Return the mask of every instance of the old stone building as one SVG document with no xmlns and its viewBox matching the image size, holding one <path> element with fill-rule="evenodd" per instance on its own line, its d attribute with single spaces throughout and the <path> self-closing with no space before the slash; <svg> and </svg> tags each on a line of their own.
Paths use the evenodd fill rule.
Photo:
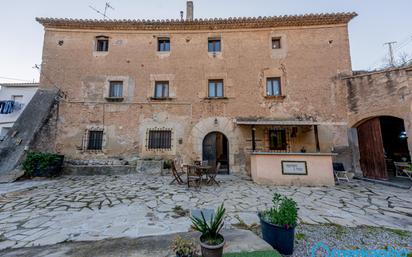
<svg viewBox="0 0 412 257">
<path fill-rule="evenodd" d="M 348 124 L 346 87 L 341 84 L 340 75 L 351 75 L 351 66 L 348 33 L 348 22 L 357 15 L 353 13 L 337 13 L 254 18 L 203 19 L 169 20 L 88 20 L 41 18 L 36 19 L 45 29 L 41 82 L 41 89 L 59 88 L 64 95 L 59 104 L 56 139 L 50 146 L 72 160 L 102 160 L 114 158 L 130 161 L 137 159 L 180 157 L 187 162 L 196 160 L 220 161 L 225 172 L 250 173 L 250 156 L 252 152 L 319 153 L 343 153 L 334 157 L 350 164 L 347 152 L 349 148 L 347 133 Z"/>
<path fill-rule="evenodd" d="M 352 128 L 349 137 L 353 145 L 353 166 L 358 176 L 379 179 L 389 179 L 395 176 L 395 169 L 394 162 L 410 162 L 410 156 L 412 156 L 412 140 L 408 140 L 408 135 L 412 135 L 412 66 L 404 66 L 406 67 L 384 69 L 384 70 L 369 72 L 357 72 L 352 76 L 347 77 L 342 79 L 348 90 L 347 94 L 348 102 L 348 127 Z"/>
</svg>

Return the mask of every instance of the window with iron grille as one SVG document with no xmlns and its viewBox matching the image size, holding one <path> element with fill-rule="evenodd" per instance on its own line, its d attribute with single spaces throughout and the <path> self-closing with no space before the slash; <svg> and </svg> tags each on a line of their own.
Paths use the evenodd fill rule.
<svg viewBox="0 0 412 257">
<path fill-rule="evenodd" d="M 148 140 L 148 149 L 171 149 L 172 134 L 172 130 L 151 130 L 149 131 Z"/>
<path fill-rule="evenodd" d="M 158 99 L 167 98 L 169 97 L 169 82 L 167 81 L 156 81 L 155 83 L 155 87 L 154 98 L 160 98 Z"/>
<path fill-rule="evenodd" d="M 96 51 L 101 52 L 107 52 L 109 47 L 109 38 L 104 36 L 98 36 L 100 37 L 96 37 Z"/>
<path fill-rule="evenodd" d="M 109 96 L 111 98 L 122 98 L 123 96 L 123 81 L 110 81 Z"/>
<path fill-rule="evenodd" d="M 224 96 L 224 91 L 223 80 L 209 80 L 208 93 L 208 97 L 211 98 L 219 98 Z"/>
<path fill-rule="evenodd" d="M 209 38 L 208 41 L 208 52 L 221 52 L 221 39 L 219 38 Z"/>
<path fill-rule="evenodd" d="M 158 41 L 158 51 L 161 52 L 169 52 L 170 50 L 170 39 L 168 38 L 159 38 Z"/>
<path fill-rule="evenodd" d="M 90 130 L 92 131 L 88 131 L 88 141 L 87 150 L 102 150 L 103 136 L 103 131 L 94 131 Z"/>
<path fill-rule="evenodd" d="M 272 49 L 280 49 L 281 47 L 281 38 L 272 38 Z"/>
<path fill-rule="evenodd" d="M 266 93 L 267 96 L 281 96 L 281 81 L 279 77 L 275 77 L 277 78 L 267 78 Z"/>
<path fill-rule="evenodd" d="M 287 150 L 286 131 L 283 129 L 270 129 L 269 132 L 269 149 L 272 150 Z"/>
</svg>

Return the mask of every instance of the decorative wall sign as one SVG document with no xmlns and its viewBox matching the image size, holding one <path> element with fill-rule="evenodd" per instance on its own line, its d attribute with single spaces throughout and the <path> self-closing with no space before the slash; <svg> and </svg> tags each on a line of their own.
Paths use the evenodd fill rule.
<svg viewBox="0 0 412 257">
<path fill-rule="evenodd" d="M 285 175 L 307 175 L 307 165 L 306 161 L 283 161 L 281 162 L 282 168 L 282 174 Z"/>
</svg>

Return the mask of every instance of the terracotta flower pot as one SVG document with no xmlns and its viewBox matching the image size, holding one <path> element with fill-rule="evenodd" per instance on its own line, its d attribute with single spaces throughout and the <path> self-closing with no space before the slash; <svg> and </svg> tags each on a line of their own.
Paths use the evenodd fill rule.
<svg viewBox="0 0 412 257">
<path fill-rule="evenodd" d="M 223 241 L 221 244 L 217 245 L 209 245 L 206 243 L 202 242 L 201 238 L 200 237 L 200 241 L 202 257 L 222 257 L 223 253 L 223 248 L 225 244 L 225 241 L 222 235 Z"/>
</svg>

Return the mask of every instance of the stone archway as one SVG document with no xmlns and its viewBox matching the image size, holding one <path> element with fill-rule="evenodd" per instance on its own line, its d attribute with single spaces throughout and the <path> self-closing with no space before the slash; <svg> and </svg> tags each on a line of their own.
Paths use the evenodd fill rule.
<svg viewBox="0 0 412 257">
<path fill-rule="evenodd" d="M 235 156 L 239 151 L 238 141 L 239 135 L 237 135 L 237 131 L 232 119 L 224 117 L 212 117 L 208 118 L 202 119 L 193 126 L 190 137 L 190 141 L 192 146 L 192 158 L 200 160 L 204 159 L 203 158 L 203 143 L 204 139 L 209 133 L 214 132 L 219 132 L 223 134 L 227 137 L 228 145 L 227 143 L 228 151 L 228 165 L 230 168 L 230 172 L 239 172 L 241 168 L 235 165 Z"/>
<path fill-rule="evenodd" d="M 209 165 L 216 166 L 219 162 L 221 165 L 218 173 L 229 174 L 229 154 L 228 139 L 223 133 L 219 132 L 211 132 L 205 136 L 202 146 L 202 160 L 207 161 Z"/>
</svg>

